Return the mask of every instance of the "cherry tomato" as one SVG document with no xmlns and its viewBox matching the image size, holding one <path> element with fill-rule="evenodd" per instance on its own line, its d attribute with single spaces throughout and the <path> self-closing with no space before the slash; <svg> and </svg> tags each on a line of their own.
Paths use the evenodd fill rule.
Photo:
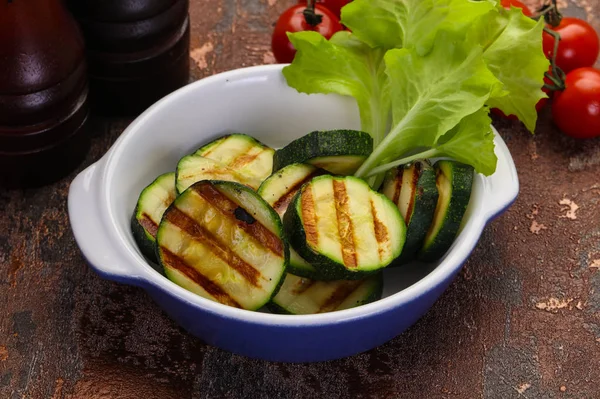
<svg viewBox="0 0 600 399">
<path fill-rule="evenodd" d="M 578 68 L 594 66 L 600 50 L 600 41 L 593 27 L 589 25 L 586 21 L 576 18 L 564 17 L 561 22 L 557 27 L 553 27 L 549 26 L 548 28 L 559 33 L 561 37 L 558 47 L 558 51 L 556 57 L 556 64 L 566 73 Z M 543 34 L 543 48 L 546 55 L 550 60 L 554 49 L 554 38 L 545 31 Z"/>
<path fill-rule="evenodd" d="M 516 0 L 501 0 L 501 4 L 504 8 L 509 9 L 510 9 L 511 5 L 517 8 L 521 8 L 524 15 L 530 17 L 534 16 L 533 15 L 529 8 L 525 4 L 520 1 Z"/>
<path fill-rule="evenodd" d="M 313 26 L 307 22 L 303 12 L 306 8 L 306 5 L 298 4 L 289 8 L 281 14 L 275 26 L 272 38 L 272 51 L 278 63 L 290 63 L 294 58 L 296 51 L 287 36 L 286 32 L 315 31 L 319 33 L 328 39 L 336 32 L 342 30 L 343 28 L 338 19 L 331 11 L 320 4 L 315 4 L 315 13 L 321 16 L 321 22 Z"/>
<path fill-rule="evenodd" d="M 316 3 L 322 5 L 327 8 L 331 11 L 339 18 L 341 18 L 341 8 L 353 0 L 317 0 Z M 308 0 L 299 0 L 298 4 L 306 4 Z"/>
<path fill-rule="evenodd" d="M 600 70 L 589 67 L 585 67 L 574 70 L 567 74 L 565 82 L 565 89 L 562 91 L 557 91 L 554 96 L 552 106 L 552 115 L 555 123 L 563 133 L 575 138 L 591 138 L 600 136 Z"/>
</svg>

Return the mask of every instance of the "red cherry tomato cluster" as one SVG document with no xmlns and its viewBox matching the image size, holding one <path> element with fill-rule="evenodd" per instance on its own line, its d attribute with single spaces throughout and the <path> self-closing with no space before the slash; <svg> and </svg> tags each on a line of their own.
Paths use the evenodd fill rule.
<svg viewBox="0 0 600 399">
<path fill-rule="evenodd" d="M 551 67 L 545 81 L 546 85 L 544 90 L 552 100 L 551 110 L 553 121 L 562 132 L 572 137 L 582 139 L 587 138 L 600 137 L 600 70 L 593 68 L 600 52 L 600 39 L 594 28 L 585 21 L 577 18 L 567 17 L 560 18 L 553 24 L 548 24 L 543 34 L 543 49 L 546 55 L 553 63 L 556 68 Z M 533 16 L 531 10 L 522 2 L 515 0 L 502 0 L 501 5 L 506 8 L 515 7 L 522 8 L 524 15 Z M 548 99 L 543 99 L 535 106 L 539 111 L 546 103 Z M 505 116 L 498 110 L 494 110 L 497 114 Z M 558 9 L 552 10 L 558 16 Z M 553 87 L 551 92 L 547 87 Z M 557 44 L 556 38 L 560 38 Z"/>
<path fill-rule="evenodd" d="M 577 18 L 563 17 L 559 25 L 554 27 L 550 26 L 548 28 L 556 32 L 560 35 L 556 56 L 556 65 L 566 73 L 578 68 L 593 66 L 598 56 L 600 48 L 600 41 L 593 27 L 583 20 Z M 543 48 L 548 58 L 552 57 L 554 50 L 555 42 L 555 38 L 545 31 L 543 34 Z"/>
<path fill-rule="evenodd" d="M 294 58 L 296 51 L 287 36 L 287 32 L 316 31 L 328 39 L 336 32 L 344 29 L 340 22 L 340 18 L 341 8 L 351 0 L 328 0 L 314 1 L 300 0 L 298 4 L 294 5 L 283 12 L 280 16 L 275 26 L 272 37 L 272 49 L 275 59 L 280 63 L 290 63 Z"/>
</svg>

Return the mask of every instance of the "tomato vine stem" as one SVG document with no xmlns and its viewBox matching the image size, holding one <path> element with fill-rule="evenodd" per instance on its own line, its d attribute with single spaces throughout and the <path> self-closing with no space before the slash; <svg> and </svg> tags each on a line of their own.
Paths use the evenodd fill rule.
<svg viewBox="0 0 600 399">
<path fill-rule="evenodd" d="M 552 0 L 549 2 L 545 2 L 537 11 L 538 15 L 537 20 L 540 16 L 544 18 L 546 23 L 554 27 L 558 26 L 561 22 L 563 17 L 560 11 L 556 0 Z"/>
<path fill-rule="evenodd" d="M 552 29 L 551 28 L 557 27 L 561 22 L 563 17 L 560 11 L 556 0 L 548 1 L 546 1 L 537 11 L 538 15 L 534 19 L 538 20 L 542 17 L 549 26 L 544 27 L 544 32 L 553 37 L 554 41 L 552 55 L 550 59 L 551 68 L 551 72 L 546 72 L 544 76 L 552 83 L 545 83 L 544 88 L 551 91 L 561 91 L 565 89 L 564 81 L 566 76 L 564 72 L 556 63 L 556 59 L 558 52 L 558 48 L 561 38 L 560 34 Z"/>
<path fill-rule="evenodd" d="M 549 28 L 545 27 L 543 31 L 552 36 L 554 40 L 553 51 L 552 56 L 550 61 L 552 73 L 545 72 L 545 77 L 549 79 L 553 83 L 550 85 L 545 83 L 544 87 L 550 90 L 555 91 L 561 91 L 565 89 L 564 81 L 566 77 L 564 72 L 556 63 L 556 57 L 558 52 L 558 48 L 561 38 L 559 33 Z"/>
<path fill-rule="evenodd" d="M 307 5 L 305 9 L 303 11 L 304 18 L 307 24 L 308 24 L 313 27 L 314 27 L 321 23 L 322 21 L 322 15 L 317 14 L 315 10 L 315 0 L 307 0 Z"/>
</svg>

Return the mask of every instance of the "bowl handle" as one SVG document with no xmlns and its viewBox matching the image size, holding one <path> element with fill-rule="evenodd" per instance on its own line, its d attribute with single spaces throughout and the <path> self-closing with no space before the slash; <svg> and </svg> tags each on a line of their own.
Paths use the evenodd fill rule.
<svg viewBox="0 0 600 399">
<path fill-rule="evenodd" d="M 143 282 L 142 270 L 132 268 L 127 266 L 132 262 L 123 259 L 123 255 L 116 250 L 117 243 L 112 241 L 100 216 L 99 199 L 99 193 L 100 181 L 104 162 L 100 160 L 77 175 L 70 185 L 68 199 L 68 210 L 70 223 L 76 242 L 87 261 L 94 270 L 103 277 L 107 279 L 129 284 L 139 285 Z"/>
<path fill-rule="evenodd" d="M 496 147 L 503 156 L 499 156 L 495 173 L 484 180 L 485 182 L 485 192 L 484 211 L 487 219 L 490 221 L 496 218 L 511 206 L 517 198 L 519 191 L 519 182 L 516 167 L 508 149 L 505 143 L 497 133 L 495 141 Z"/>
</svg>

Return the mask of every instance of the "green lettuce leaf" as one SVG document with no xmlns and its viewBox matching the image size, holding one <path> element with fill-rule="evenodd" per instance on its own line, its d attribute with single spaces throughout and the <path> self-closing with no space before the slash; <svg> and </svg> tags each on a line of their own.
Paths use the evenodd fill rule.
<svg viewBox="0 0 600 399">
<path fill-rule="evenodd" d="M 435 148 L 439 156 L 444 156 L 453 158 L 461 162 L 472 165 L 479 172 L 487 176 L 491 175 L 495 172 L 497 161 L 497 157 L 494 150 L 494 135 L 491 125 L 491 119 L 489 116 L 489 110 L 487 107 L 467 116 L 454 128 L 440 138 Z"/>
<path fill-rule="evenodd" d="M 420 56 L 415 49 L 394 49 L 387 52 L 385 56 L 386 71 L 390 80 L 393 116 L 393 122 L 391 130 L 380 145 L 379 144 L 355 174 L 359 177 L 365 177 L 384 170 L 374 168 L 405 156 L 416 149 L 433 148 L 441 137 L 456 126 L 464 118 L 482 109 L 492 93 L 497 91 L 501 84 L 498 80 L 488 69 L 482 57 L 482 48 L 475 43 L 462 41 L 457 35 L 442 31 L 437 36 L 432 51 L 424 57 Z M 465 153 L 465 158 L 478 156 Z M 431 157 L 431 152 L 426 154 Z"/>
<path fill-rule="evenodd" d="M 418 158 L 446 156 L 474 166 L 477 172 L 488 175 L 494 172 L 497 163 L 488 109 L 496 106 L 508 115 L 513 113 L 533 132 L 537 119 L 536 104 L 542 97 L 543 76 L 549 65 L 542 51 L 542 36 L 543 22 L 536 22 L 524 16 L 520 9 L 504 10 L 496 1 L 452 0 L 354 0 L 342 9 L 342 20 L 353 32 L 339 32 L 328 41 L 315 32 L 301 32 L 288 35 L 297 52 L 292 64 L 282 69 L 288 84 L 303 93 L 333 93 L 354 97 L 360 112 L 362 129 L 373 136 L 375 146 L 372 154 L 355 174 L 359 177 L 376 176 L 394 166 Z M 375 185 L 381 180 L 373 177 L 370 182 Z"/>
<path fill-rule="evenodd" d="M 283 68 L 283 72 L 288 84 L 300 92 L 307 93 L 336 93 L 342 95 L 355 97 L 359 108 L 362 130 L 372 135 L 376 146 L 383 138 L 389 125 L 390 107 L 389 88 L 383 60 L 385 50 L 371 48 L 346 31 L 338 32 L 328 41 L 317 32 L 308 31 L 288 34 L 291 42 L 297 50 L 297 54 L 291 65 Z"/>
<path fill-rule="evenodd" d="M 494 9 L 494 1 L 446 0 L 355 0 L 342 8 L 342 23 L 351 29 L 358 38 L 372 47 L 382 47 L 387 49 L 398 48 L 416 48 L 419 53 L 423 54 L 429 51 L 437 32 L 442 29 L 466 33 L 466 29 L 476 20 L 483 15 Z"/>
<path fill-rule="evenodd" d="M 544 74 L 549 68 L 549 62 L 543 52 L 541 38 L 544 25 L 543 18 L 537 22 L 523 15 L 521 9 L 514 8 L 508 10 L 501 9 L 495 12 L 488 13 L 473 26 L 469 33 L 471 40 L 475 40 L 484 47 L 483 57 L 488 67 L 503 84 L 503 89 L 510 95 L 492 96 L 488 102 L 489 107 L 498 108 L 507 115 L 516 115 L 532 133 L 535 129 L 538 114 L 535 106 L 540 99 L 547 97 L 541 89 L 544 84 Z"/>
<path fill-rule="evenodd" d="M 437 140 L 429 149 L 380 166 L 369 171 L 368 176 L 377 175 L 399 165 L 405 164 L 417 159 L 440 157 L 448 157 L 473 166 L 477 172 L 489 176 L 495 172 L 497 163 L 497 157 L 495 153 L 494 134 L 490 123 L 489 108 L 485 107 L 465 117 L 453 128 Z"/>
</svg>

